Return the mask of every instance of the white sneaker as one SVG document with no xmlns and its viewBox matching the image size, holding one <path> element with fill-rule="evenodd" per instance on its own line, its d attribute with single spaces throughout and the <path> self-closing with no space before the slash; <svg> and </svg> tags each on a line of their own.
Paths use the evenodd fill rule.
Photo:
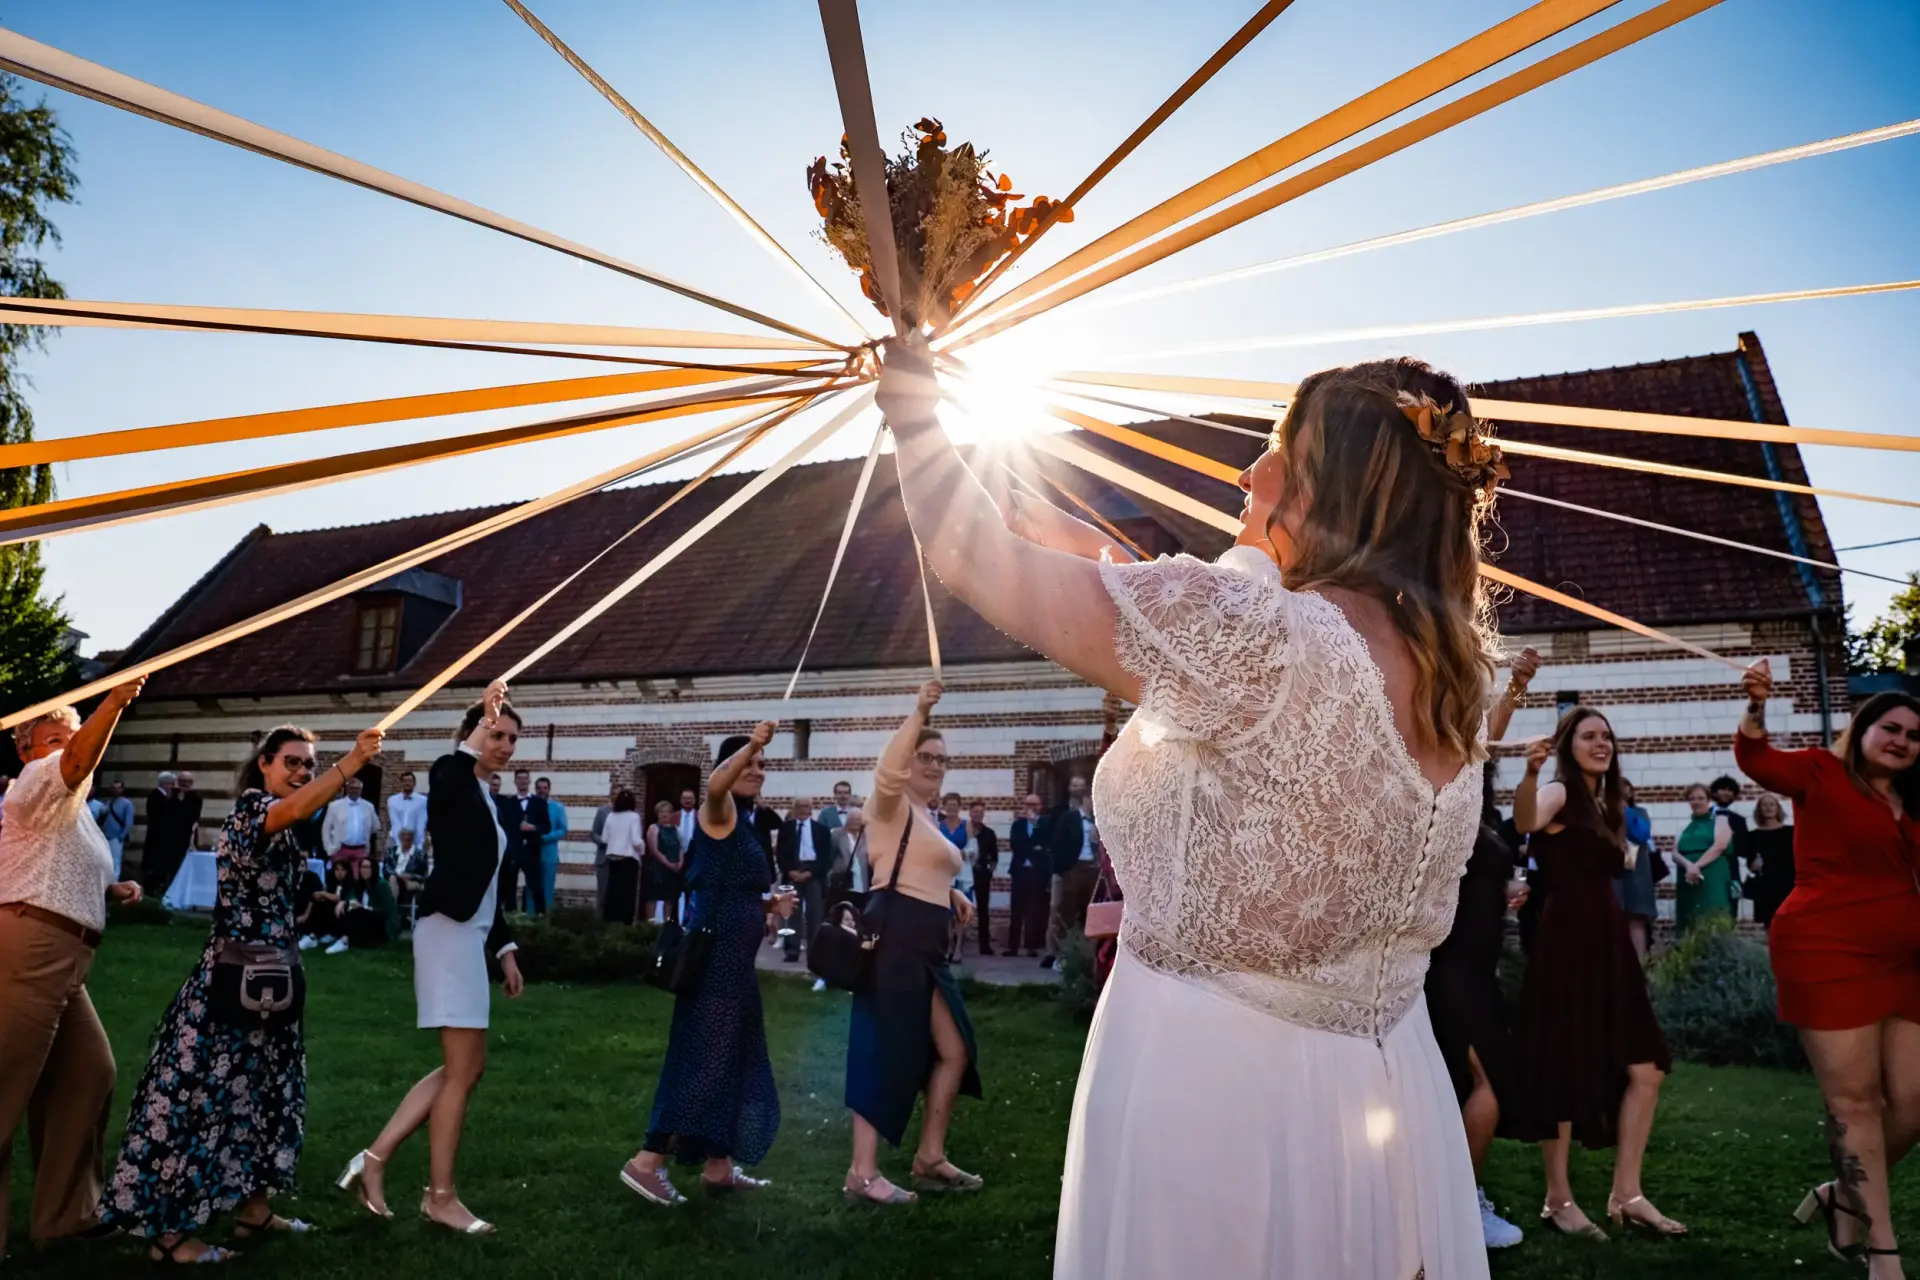
<svg viewBox="0 0 1920 1280">
<path fill-rule="evenodd" d="M 326 948 L 324 954 L 331 955 L 335 955 L 347 952 L 349 949 L 349 944 L 347 938 L 340 938 L 331 945 Z"/>
<path fill-rule="evenodd" d="M 1499 1216 L 1484 1189 L 1476 1187 L 1485 1246 L 1489 1249 L 1501 1249 L 1521 1244 L 1524 1235 L 1517 1226 Z"/>
<path fill-rule="evenodd" d="M 824 979 L 816 978 L 813 983 L 812 990 L 817 993 L 827 990 L 827 985 Z"/>
<path fill-rule="evenodd" d="M 297 948 L 302 951 L 310 950 L 315 948 L 319 945 L 318 940 L 311 935 L 303 935 L 299 940 L 297 944 Z"/>
</svg>

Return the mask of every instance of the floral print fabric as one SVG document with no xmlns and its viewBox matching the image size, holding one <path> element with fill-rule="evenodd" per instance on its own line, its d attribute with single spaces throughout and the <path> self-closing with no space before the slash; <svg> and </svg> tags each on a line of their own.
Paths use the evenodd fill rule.
<svg viewBox="0 0 1920 1280">
<path fill-rule="evenodd" d="M 149 1063 L 132 1098 L 120 1157 L 102 1203 L 103 1220 L 140 1237 L 192 1233 L 260 1191 L 292 1189 L 304 1136 L 305 1059 L 302 1027 L 298 1023 L 273 1030 L 222 1025 L 210 1014 L 209 993 L 216 954 L 229 941 L 295 946 L 294 897 L 304 863 L 290 827 L 270 836 L 264 821 L 273 796 L 251 789 L 238 798 L 217 842 L 218 895 L 211 935 L 195 968 L 166 1011 L 156 1031 Z"/>
</svg>

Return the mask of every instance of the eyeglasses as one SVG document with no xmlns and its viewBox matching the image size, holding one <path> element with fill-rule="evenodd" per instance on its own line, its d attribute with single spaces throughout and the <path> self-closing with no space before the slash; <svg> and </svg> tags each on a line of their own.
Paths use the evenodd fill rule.
<svg viewBox="0 0 1920 1280">
<path fill-rule="evenodd" d="M 922 766 L 944 770 L 948 767 L 949 759 L 948 755 L 925 752 L 916 752 L 915 758 Z"/>
<path fill-rule="evenodd" d="M 294 754 L 286 754 L 281 756 L 281 764 L 289 771 L 306 771 L 311 772 L 315 766 L 314 757 Z"/>
</svg>

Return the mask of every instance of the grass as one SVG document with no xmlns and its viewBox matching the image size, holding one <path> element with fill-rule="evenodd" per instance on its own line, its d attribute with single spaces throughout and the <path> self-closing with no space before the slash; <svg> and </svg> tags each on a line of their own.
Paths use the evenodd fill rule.
<svg viewBox="0 0 1920 1280">
<path fill-rule="evenodd" d="M 701 1197 L 671 1213 L 643 1205 L 617 1182 L 616 1170 L 639 1144 L 664 1044 L 670 1001 L 648 988 L 535 985 L 519 1003 L 496 1002 L 489 1074 L 476 1097 L 461 1161 L 461 1189 L 469 1204 L 502 1228 L 489 1240 L 461 1239 L 412 1219 L 406 1190 L 425 1184 L 424 1133 L 397 1156 L 389 1184 L 399 1221 L 370 1220 L 329 1185 L 348 1157 L 370 1139 L 404 1089 L 436 1061 L 429 1035 L 415 1031 L 408 952 L 310 956 L 309 1111 L 302 1194 L 276 1205 L 319 1226 L 319 1235 L 254 1244 L 235 1272 L 253 1277 L 417 1276 L 628 1277 L 704 1274 L 781 1277 L 1033 1277 L 1049 1275 L 1063 1140 L 1085 1026 L 1059 1012 L 1047 988 L 970 991 L 989 1100 L 961 1103 L 952 1145 L 956 1158 L 989 1180 L 983 1195 L 887 1213 L 843 1208 L 836 1192 L 846 1159 L 847 1126 L 839 1104 L 847 1003 L 786 978 L 763 977 L 771 1045 L 785 1113 L 780 1138 L 760 1172 L 775 1180 L 769 1191 L 713 1202 Z M 1662 1208 L 1692 1223 L 1694 1238 L 1678 1243 L 1632 1239 L 1600 1246 L 1548 1237 L 1531 1218 L 1540 1197 L 1537 1156 L 1527 1147 L 1496 1144 L 1488 1190 L 1527 1229 L 1527 1243 L 1495 1257 L 1495 1277 L 1778 1277 L 1845 1273 L 1822 1255 L 1817 1229 L 1793 1230 L 1787 1213 L 1822 1170 L 1818 1098 L 1808 1077 L 1781 1071 L 1681 1067 L 1669 1083 L 1649 1156 L 1649 1184 Z M 110 934 L 89 985 L 120 1059 L 111 1151 L 156 1018 L 198 953 L 201 926 L 124 926 Z M 7 1275 L 61 1277 L 151 1273 L 129 1241 L 34 1251 L 24 1236 L 31 1182 L 20 1140 Z M 1597 1217 L 1604 1204 L 1611 1155 L 1575 1153 L 1578 1198 Z M 1172 1177 L 1206 1177 L 1190 1152 L 1165 1152 Z M 1896 1203 L 1912 1207 L 1920 1182 L 1910 1170 L 1895 1182 Z M 906 1152 L 885 1158 L 889 1171 L 905 1173 Z M 1920 1224 L 1909 1211 L 1898 1225 L 1914 1239 Z"/>
</svg>

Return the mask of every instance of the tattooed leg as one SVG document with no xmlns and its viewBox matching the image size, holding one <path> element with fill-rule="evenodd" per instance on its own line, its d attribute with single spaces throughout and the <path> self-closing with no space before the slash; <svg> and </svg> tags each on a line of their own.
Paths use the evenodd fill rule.
<svg viewBox="0 0 1920 1280">
<path fill-rule="evenodd" d="M 1803 1031 L 1802 1036 L 1826 1102 L 1826 1133 L 1835 1179 L 1831 1196 L 1846 1230 L 1837 1234 L 1843 1243 L 1865 1242 L 1879 1251 L 1895 1248 L 1890 1210 L 1885 1127 L 1886 1106 L 1881 1075 L 1881 1028 L 1874 1026 L 1840 1031 Z"/>
</svg>

